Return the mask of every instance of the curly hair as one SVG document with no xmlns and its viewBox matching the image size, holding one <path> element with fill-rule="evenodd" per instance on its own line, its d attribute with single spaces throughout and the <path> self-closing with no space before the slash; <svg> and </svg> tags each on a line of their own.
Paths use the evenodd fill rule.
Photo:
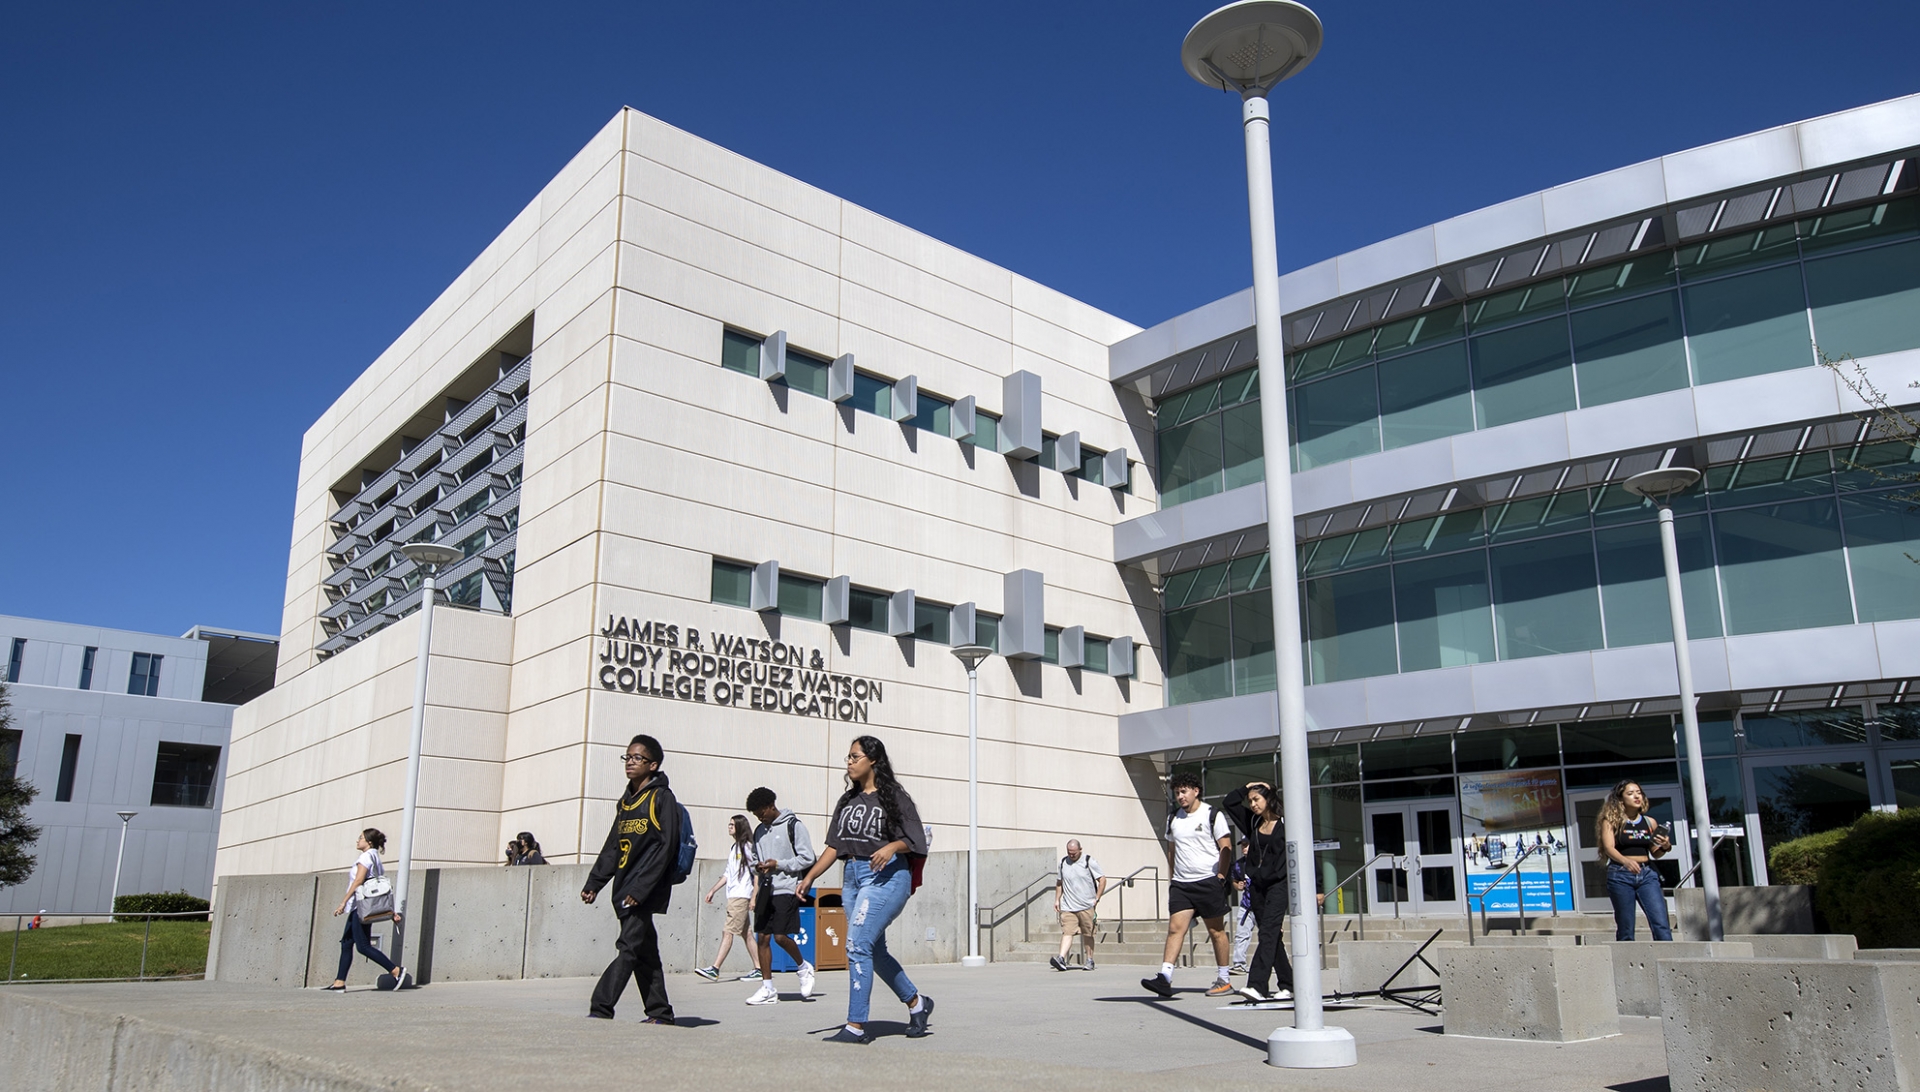
<svg viewBox="0 0 1920 1092">
<path fill-rule="evenodd" d="M 887 821 L 889 833 L 905 836 L 905 831 L 898 800 L 899 784 L 884 745 L 877 737 L 863 734 L 852 741 L 873 764 L 875 790 Z M 845 775 L 848 786 L 835 805 L 834 812 L 836 816 L 848 803 L 861 794 L 861 788 L 849 775 Z"/>
<path fill-rule="evenodd" d="M 1617 832 L 1626 820 L 1625 791 L 1630 786 L 1639 787 L 1639 782 L 1630 778 L 1619 781 L 1609 792 L 1597 814 L 1594 834 L 1597 844 L 1604 844 L 1604 831 L 1611 828 Z"/>
</svg>

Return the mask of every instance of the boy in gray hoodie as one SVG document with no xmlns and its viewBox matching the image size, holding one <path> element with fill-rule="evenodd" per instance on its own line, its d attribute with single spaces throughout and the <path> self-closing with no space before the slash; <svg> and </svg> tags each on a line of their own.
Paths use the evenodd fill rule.
<svg viewBox="0 0 1920 1092">
<path fill-rule="evenodd" d="M 763 980 L 757 992 L 745 1001 L 750 1005 L 776 1004 L 781 998 L 772 981 L 772 944 L 777 941 L 797 965 L 801 1000 L 807 1000 L 813 994 L 814 968 L 804 957 L 792 934 L 800 933 L 798 877 L 805 874 L 817 859 L 807 829 L 790 809 L 778 808 L 774 791 L 762 786 L 749 793 L 745 808 L 760 821 L 753 835 L 761 872 L 768 880 L 760 885 L 755 907 L 755 930 L 759 935 L 758 959 Z"/>
</svg>

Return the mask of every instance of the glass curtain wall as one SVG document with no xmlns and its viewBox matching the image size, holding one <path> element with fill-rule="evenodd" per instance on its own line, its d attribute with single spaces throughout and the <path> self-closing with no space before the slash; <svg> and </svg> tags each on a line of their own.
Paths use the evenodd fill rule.
<svg viewBox="0 0 1920 1092">
<path fill-rule="evenodd" d="M 1670 633 L 1656 513 L 1652 506 L 1611 484 L 1458 512 L 1303 543 L 1299 550 L 1305 667 L 1310 684 L 1405 672 L 1668 641 Z M 1910 556 L 1920 556 L 1920 510 L 1913 503 L 1920 451 L 1900 441 L 1849 449 L 1818 451 L 1711 468 L 1702 491 L 1677 499 L 1675 527 L 1690 634 L 1702 638 L 1920 617 L 1920 583 Z M 1170 575 L 1164 589 L 1169 705 L 1273 689 L 1272 623 L 1264 557 L 1251 557 Z"/>
<path fill-rule="evenodd" d="M 1861 357 L 1920 347 L 1920 198 L 1907 198 L 1694 244 L 1486 296 L 1367 329 L 1293 353 L 1286 362 L 1296 471 L 1470 431 L 1676 389 L 1816 365 L 1819 354 Z M 1259 480 L 1262 473 L 1255 372 L 1249 369 L 1160 400 L 1157 423 L 1163 508 Z"/>
</svg>

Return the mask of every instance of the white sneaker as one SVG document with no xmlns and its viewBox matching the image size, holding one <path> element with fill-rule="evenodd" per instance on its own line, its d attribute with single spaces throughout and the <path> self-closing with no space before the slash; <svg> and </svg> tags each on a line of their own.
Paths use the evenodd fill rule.
<svg viewBox="0 0 1920 1092">
<path fill-rule="evenodd" d="M 815 973 L 813 965 L 809 962 L 801 962 L 797 972 L 800 995 L 803 1000 L 810 998 L 814 995 Z"/>
<path fill-rule="evenodd" d="M 1291 991 L 1287 989 L 1281 989 L 1276 991 L 1266 999 L 1275 1002 L 1293 1001 L 1293 995 Z"/>
<path fill-rule="evenodd" d="M 1257 989 L 1250 986 L 1243 986 L 1239 988 L 1238 992 L 1250 1002 L 1258 1003 L 1267 1001 L 1269 999 Z"/>
<path fill-rule="evenodd" d="M 771 982 L 766 982 L 754 994 L 747 999 L 745 1003 L 749 1005 L 770 1005 L 779 1003 L 780 999 L 779 994 Z"/>
</svg>

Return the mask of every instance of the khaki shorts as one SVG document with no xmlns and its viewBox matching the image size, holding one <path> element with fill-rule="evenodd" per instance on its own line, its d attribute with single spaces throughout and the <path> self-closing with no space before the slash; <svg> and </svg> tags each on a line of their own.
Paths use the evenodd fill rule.
<svg viewBox="0 0 1920 1092">
<path fill-rule="evenodd" d="M 1062 932 L 1064 936 L 1085 935 L 1092 938 L 1095 934 L 1095 913 L 1090 910 L 1072 911 L 1063 910 L 1059 913 Z"/>
<path fill-rule="evenodd" d="M 749 917 L 752 900 L 745 898 L 728 898 L 726 909 L 726 918 L 723 933 L 745 937 L 749 936 Z"/>
</svg>

